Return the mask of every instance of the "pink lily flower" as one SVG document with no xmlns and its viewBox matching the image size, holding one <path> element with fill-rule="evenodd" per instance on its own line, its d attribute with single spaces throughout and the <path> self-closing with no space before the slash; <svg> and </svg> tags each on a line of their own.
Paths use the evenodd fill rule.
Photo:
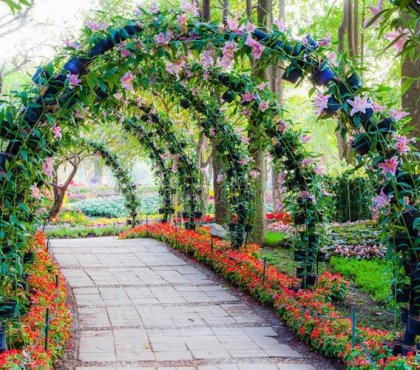
<svg viewBox="0 0 420 370">
<path fill-rule="evenodd" d="M 62 138 L 62 128 L 59 126 L 57 125 L 52 127 L 52 132 L 54 136 L 54 138 L 58 139 Z"/>
<path fill-rule="evenodd" d="M 372 198 L 373 209 L 376 211 L 377 211 L 381 208 L 383 208 L 389 205 L 390 203 L 391 198 L 393 197 L 392 195 L 388 197 L 382 190 L 381 193 L 377 196 Z"/>
<path fill-rule="evenodd" d="M 381 172 L 385 175 L 388 173 L 392 175 L 393 176 L 395 176 L 396 170 L 399 163 L 398 161 L 398 157 L 397 156 L 393 156 L 392 158 L 385 160 L 385 162 L 379 164 L 378 167 L 383 171 Z"/>
<path fill-rule="evenodd" d="M 227 69 L 231 66 L 233 61 L 235 52 L 238 50 L 237 44 L 235 42 L 231 41 L 225 44 L 222 49 L 223 56 L 219 64 L 223 67 Z"/>
<path fill-rule="evenodd" d="M 36 199 L 40 199 L 42 198 L 41 193 L 38 187 L 34 184 L 30 186 L 32 197 Z"/>
<path fill-rule="evenodd" d="M 412 142 L 415 143 L 416 140 L 413 138 L 409 139 L 405 136 L 396 136 L 394 137 L 396 141 L 396 142 L 394 147 L 400 155 L 404 154 L 411 150 L 408 144 Z"/>
<path fill-rule="evenodd" d="M 330 46 L 331 44 L 331 32 L 328 32 L 324 38 L 320 40 L 319 39 L 318 45 L 321 46 Z"/>
<path fill-rule="evenodd" d="M 201 62 L 202 64 L 204 69 L 208 69 L 213 63 L 213 58 L 210 51 L 204 51 L 201 56 Z"/>
<path fill-rule="evenodd" d="M 157 35 L 155 35 L 153 39 L 154 39 L 155 43 L 159 46 L 163 46 L 168 45 L 171 39 L 170 40 L 170 36 L 165 33 L 162 32 Z"/>
<path fill-rule="evenodd" d="M 283 33 L 287 32 L 288 28 L 285 24 L 284 19 L 282 18 L 277 20 L 276 20 L 272 23 L 277 27 L 278 31 L 279 31 Z"/>
<path fill-rule="evenodd" d="M 249 92 L 245 92 L 242 96 L 242 103 L 250 102 L 254 100 L 255 100 L 256 96 L 256 95 Z"/>
<path fill-rule="evenodd" d="M 390 110 L 391 115 L 395 121 L 398 121 L 410 115 L 410 113 L 406 112 L 405 112 L 401 109 Z"/>
<path fill-rule="evenodd" d="M 394 43 L 393 43 L 392 47 L 399 53 L 401 52 L 407 40 L 407 36 L 409 35 L 409 31 L 408 29 L 404 29 L 400 26 L 396 31 L 392 31 L 386 34 L 385 38 Z M 395 42 L 393 41 L 397 39 L 399 39 Z"/>
<path fill-rule="evenodd" d="M 269 101 L 262 101 L 259 105 L 259 109 L 261 112 L 265 112 L 269 107 Z"/>
<path fill-rule="evenodd" d="M 239 27 L 238 19 L 236 16 L 233 18 L 228 17 L 226 20 L 227 28 L 231 31 L 240 35 L 243 34 L 243 31 L 241 27 Z"/>
<path fill-rule="evenodd" d="M 69 85 L 72 86 L 80 86 L 81 82 L 80 78 L 79 80 L 79 75 L 77 74 L 68 73 L 67 76 Z"/>
<path fill-rule="evenodd" d="M 371 6 L 370 7 L 370 11 L 372 15 L 372 17 L 368 18 L 364 23 L 364 27 L 366 27 L 373 18 L 374 17 L 378 14 L 384 10 L 383 5 L 383 0 L 379 0 L 376 6 L 377 7 Z M 383 21 L 383 16 L 379 16 L 372 24 L 374 26 L 376 26 Z"/>
<path fill-rule="evenodd" d="M 328 99 L 330 95 L 327 96 L 321 93 L 320 93 L 315 97 L 314 102 L 314 103 L 316 110 L 317 115 L 320 115 L 323 111 L 324 109 L 328 108 Z"/>
<path fill-rule="evenodd" d="M 248 35 L 247 39 L 245 43 L 246 45 L 251 47 L 252 51 L 252 55 L 255 59 L 259 59 L 261 56 L 265 48 L 262 44 L 255 40 L 251 37 Z"/>
<path fill-rule="evenodd" d="M 280 121 L 277 126 L 278 131 L 282 133 L 283 134 L 284 134 L 288 126 L 286 122 L 282 121 Z"/>
<path fill-rule="evenodd" d="M 131 72 L 127 72 L 121 79 L 121 85 L 123 89 L 133 92 L 132 82 L 135 78 L 135 77 Z"/>
<path fill-rule="evenodd" d="M 110 27 L 109 26 L 109 25 L 103 22 L 97 23 L 91 20 L 87 20 L 85 24 L 92 32 L 95 32 L 100 30 L 104 30 Z"/>
<path fill-rule="evenodd" d="M 191 13 L 194 16 L 198 16 L 199 14 L 196 2 L 195 1 L 191 2 L 187 0 L 180 0 L 180 6 L 183 11 L 187 13 Z"/>
<path fill-rule="evenodd" d="M 67 37 L 64 41 L 64 45 L 67 47 L 74 48 L 72 49 L 79 50 L 81 46 L 81 44 L 80 43 L 73 41 L 68 38 Z"/>
<path fill-rule="evenodd" d="M 352 108 L 350 112 L 351 117 L 352 116 L 358 112 L 362 113 L 366 113 L 366 109 L 372 109 L 372 103 L 369 102 L 367 96 L 359 97 L 361 96 L 357 96 L 352 100 L 348 99 L 347 101 Z"/>
</svg>

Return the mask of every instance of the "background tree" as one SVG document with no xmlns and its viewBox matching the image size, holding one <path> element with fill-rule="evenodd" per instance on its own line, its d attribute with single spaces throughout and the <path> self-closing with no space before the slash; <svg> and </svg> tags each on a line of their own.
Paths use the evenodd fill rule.
<svg viewBox="0 0 420 370">
<path fill-rule="evenodd" d="M 253 217 L 253 231 L 252 236 L 255 242 L 262 243 L 264 239 L 265 227 L 265 199 L 267 175 L 266 166 L 266 155 L 260 144 L 261 130 L 260 122 L 251 120 L 248 127 L 248 138 L 250 139 L 249 148 L 250 155 L 254 161 L 252 166 L 254 170 L 258 171 L 260 175 L 253 180 L 255 192 L 255 211 Z M 271 6 L 271 0 L 258 0 L 257 7 L 257 26 L 266 31 L 268 25 Z M 262 82 L 268 80 L 267 68 L 258 65 L 258 63 L 254 63 L 255 76 L 259 78 Z"/>
<path fill-rule="evenodd" d="M 359 44 L 359 4 L 358 0 L 343 0 L 342 22 L 338 30 L 338 50 L 342 55 L 345 51 L 349 57 L 355 62 L 360 55 Z M 354 159 L 353 150 L 351 146 L 351 141 L 344 135 L 345 131 L 345 126 L 343 121 L 339 117 L 338 122 L 338 130 L 336 134 L 337 138 L 339 158 L 344 160 L 348 163 L 353 163 Z"/>
</svg>

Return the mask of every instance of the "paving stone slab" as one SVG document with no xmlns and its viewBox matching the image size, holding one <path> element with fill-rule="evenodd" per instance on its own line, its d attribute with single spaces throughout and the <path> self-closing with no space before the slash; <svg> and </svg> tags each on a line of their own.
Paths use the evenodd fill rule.
<svg viewBox="0 0 420 370">
<path fill-rule="evenodd" d="M 299 363 L 306 361 L 301 354 L 282 341 L 273 327 L 251 307 L 240 300 L 238 296 L 205 273 L 202 269 L 175 254 L 163 243 L 151 239 L 129 240 L 119 240 L 112 237 L 101 238 L 52 240 L 52 249 L 74 294 L 79 318 L 79 339 L 77 356 L 74 360 L 76 370 L 121 370 L 125 369 L 166 370 L 316 370 L 315 364 Z"/>
</svg>

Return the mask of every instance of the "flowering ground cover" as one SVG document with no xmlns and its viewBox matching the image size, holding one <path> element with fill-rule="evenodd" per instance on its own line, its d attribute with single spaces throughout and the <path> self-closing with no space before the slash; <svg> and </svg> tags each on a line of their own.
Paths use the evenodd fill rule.
<svg viewBox="0 0 420 370">
<path fill-rule="evenodd" d="M 322 353 L 339 359 L 346 363 L 348 369 L 379 369 L 383 370 L 400 369 L 417 369 L 420 365 L 419 359 L 410 353 L 405 357 L 391 355 L 393 350 L 384 342 L 394 339 L 395 335 L 389 332 L 359 326 L 352 332 L 352 322 L 350 318 L 342 316 L 333 303 L 345 296 L 348 284 L 341 276 L 325 272 L 319 277 L 318 286 L 312 291 L 298 288 L 299 280 L 279 272 L 276 268 L 269 266 L 265 268 L 261 258 L 259 246 L 252 244 L 239 250 L 231 250 L 226 242 L 217 240 L 212 243 L 209 235 L 205 230 L 193 231 L 176 228 L 168 224 L 150 224 L 138 226 L 121 234 L 120 238 L 150 237 L 163 241 L 202 262 L 215 270 L 226 279 L 236 284 L 262 302 L 273 306 L 291 329 L 303 340 Z M 356 341 L 352 347 L 352 333 Z"/>
<path fill-rule="evenodd" d="M 7 329 L 9 350 L 0 354 L 0 370 L 26 369 L 46 370 L 52 368 L 53 364 L 64 352 L 66 348 L 66 343 L 70 337 L 70 328 L 72 324 L 72 316 L 67 303 L 68 295 L 65 281 L 58 266 L 46 249 L 45 235 L 38 231 L 32 243 L 32 247 L 36 254 L 34 263 L 28 271 L 30 275 L 28 281 L 30 297 L 30 302 L 27 314 L 19 318 L 19 326 L 14 325 L 13 320 L 9 322 Z M 45 341 L 46 313 L 49 309 L 48 345 L 46 350 Z"/>
</svg>

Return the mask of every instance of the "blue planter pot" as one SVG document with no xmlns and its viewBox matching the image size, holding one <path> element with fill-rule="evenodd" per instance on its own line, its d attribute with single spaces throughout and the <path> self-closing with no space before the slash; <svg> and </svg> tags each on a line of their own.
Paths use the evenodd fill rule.
<svg viewBox="0 0 420 370">
<path fill-rule="evenodd" d="M 322 63 L 319 69 L 312 74 L 312 80 L 318 85 L 322 85 L 326 86 L 335 76 L 335 75 L 334 71 L 330 68 L 326 62 L 325 62 L 323 63 Z"/>
<path fill-rule="evenodd" d="M 407 227 L 408 231 L 409 232 L 411 236 L 417 237 L 418 235 L 418 230 L 416 226 L 415 228 L 415 223 L 416 219 L 420 217 L 420 212 L 416 209 L 414 208 L 403 212 L 402 218 L 403 216 L 404 223 Z"/>
<path fill-rule="evenodd" d="M 371 147 L 371 142 L 368 136 L 367 135 L 362 133 L 363 134 L 358 134 L 352 144 L 351 144 L 353 149 L 360 155 L 362 156 L 368 153 Z"/>
<path fill-rule="evenodd" d="M 326 109 L 324 109 L 324 112 L 331 115 L 338 111 L 341 107 L 341 103 L 333 96 L 330 96 L 327 103 L 328 105 Z"/>
<path fill-rule="evenodd" d="M 5 167 L 6 161 L 10 161 L 12 157 L 12 155 L 8 153 L 3 153 L 5 152 L 1 153 L 0 154 L 0 169 L 4 169 Z"/>
<path fill-rule="evenodd" d="M 393 118 L 387 118 L 378 123 L 378 131 L 381 133 L 387 135 L 385 134 L 395 133 L 396 131 L 395 124 L 395 120 L 394 122 Z"/>
<path fill-rule="evenodd" d="M 0 353 L 2 353 L 8 350 L 7 346 L 6 337 L 6 327 L 4 323 L 0 323 Z"/>
<path fill-rule="evenodd" d="M 75 57 L 73 58 L 72 58 L 64 65 L 63 69 L 71 73 L 72 74 L 86 74 L 87 71 L 86 68 L 89 62 L 89 60 L 85 58 L 81 58 Z"/>
<path fill-rule="evenodd" d="M 0 321 L 5 319 L 14 317 L 16 316 L 18 312 L 17 303 L 16 301 L 5 301 L 1 303 L 0 304 Z"/>
<path fill-rule="evenodd" d="M 301 68 L 300 70 L 297 66 L 293 65 L 294 66 L 290 66 L 285 70 L 283 75 L 282 78 L 283 79 L 291 83 L 296 84 L 299 79 L 302 78 L 303 74 Z"/>
<path fill-rule="evenodd" d="M 374 113 L 372 108 L 367 108 L 365 113 L 359 112 L 353 115 L 355 116 L 352 117 L 352 121 L 355 126 L 358 127 L 362 124 L 369 121 L 373 116 Z"/>
<path fill-rule="evenodd" d="M 362 81 L 357 74 L 353 73 L 346 79 L 345 83 L 342 82 L 338 84 L 339 89 L 341 96 L 347 99 L 349 97 L 355 92 L 361 88 L 363 84 Z"/>
</svg>

